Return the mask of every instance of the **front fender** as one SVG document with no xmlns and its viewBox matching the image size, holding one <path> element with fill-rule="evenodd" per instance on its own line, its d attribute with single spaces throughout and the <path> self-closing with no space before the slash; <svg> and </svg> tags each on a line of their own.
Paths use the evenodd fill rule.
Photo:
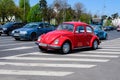
<svg viewBox="0 0 120 80">
<path fill-rule="evenodd" d="M 69 37 L 61 36 L 63 37 L 57 38 L 60 40 L 59 45 L 60 46 L 62 46 L 64 42 L 68 41 L 69 43 L 70 41 L 71 47 L 72 49 L 73 47 L 73 41 L 72 43 L 73 39 L 72 41 Z"/>
</svg>

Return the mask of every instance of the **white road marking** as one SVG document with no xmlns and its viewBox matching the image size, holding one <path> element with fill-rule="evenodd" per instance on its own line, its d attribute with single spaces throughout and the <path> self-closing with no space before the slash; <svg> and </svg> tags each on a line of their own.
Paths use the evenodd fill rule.
<svg viewBox="0 0 120 80">
<path fill-rule="evenodd" d="M 9 46 L 16 45 L 20 45 L 24 44 L 35 43 L 33 42 L 29 42 L 19 43 L 20 42 L 16 43 L 6 44 L 0 45 L 0 46 L 4 47 L 2 46 Z"/>
<path fill-rule="evenodd" d="M 28 70 L 30 71 L 24 70 L 6 70 L 0 69 L 0 74 L 7 75 L 17 75 L 21 76 L 25 75 L 29 76 L 33 75 L 31 76 L 53 76 L 60 77 L 70 75 L 74 73 L 75 72 L 71 72 L 57 71 L 32 71 Z"/>
<path fill-rule="evenodd" d="M 116 51 L 120 52 L 120 49 L 99 49 L 96 51 L 104 51 L 102 52 L 106 51 L 110 51 L 108 52 L 112 51 Z"/>
<path fill-rule="evenodd" d="M 32 46 L 30 47 L 20 47 L 7 49 L 1 50 L 0 51 L 5 51 L 18 50 L 28 49 L 33 48 L 38 46 Z"/>
<path fill-rule="evenodd" d="M 90 62 L 108 62 L 110 60 L 108 59 L 89 59 L 85 58 L 87 59 L 83 58 L 78 59 L 80 58 L 46 58 L 40 57 L 40 58 L 26 57 L 5 57 L 0 59 L 4 59 L 17 60 L 42 60 L 47 61 L 45 60 L 50 61 L 77 61 Z"/>
<path fill-rule="evenodd" d="M 96 50 L 98 51 L 91 51 L 81 52 L 84 53 L 88 53 L 101 54 L 108 54 L 106 55 L 110 54 L 115 55 L 119 55 L 120 53 L 120 52 L 108 52 L 100 51 Z"/>
<path fill-rule="evenodd" d="M 24 66 L 29 67 L 37 67 L 35 66 L 42 67 L 58 67 L 71 68 L 91 68 L 96 66 L 97 65 L 85 64 L 57 64 L 53 63 L 55 64 L 49 63 L 17 63 L 13 62 L 15 63 L 11 62 L 0 62 L 0 65 L 5 65 L 9 66 L 7 65 L 14 66 L 21 66 L 26 67 Z"/>
</svg>

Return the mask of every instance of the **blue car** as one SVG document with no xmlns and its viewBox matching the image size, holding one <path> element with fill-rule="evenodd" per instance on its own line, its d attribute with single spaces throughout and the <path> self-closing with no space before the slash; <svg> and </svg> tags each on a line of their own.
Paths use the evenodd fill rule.
<svg viewBox="0 0 120 80">
<path fill-rule="evenodd" d="M 38 22 L 33 22 L 31 23 L 26 24 L 23 28 L 20 28 L 12 31 L 12 35 L 15 39 L 16 40 L 36 40 L 40 35 L 48 32 L 54 30 L 54 27 L 49 24 L 50 23 Z"/>
<path fill-rule="evenodd" d="M 99 38 L 100 39 L 105 39 L 105 41 L 108 37 L 107 31 L 106 33 L 103 29 L 102 31 L 102 26 L 100 25 L 91 25 L 93 28 L 95 33 Z"/>
</svg>

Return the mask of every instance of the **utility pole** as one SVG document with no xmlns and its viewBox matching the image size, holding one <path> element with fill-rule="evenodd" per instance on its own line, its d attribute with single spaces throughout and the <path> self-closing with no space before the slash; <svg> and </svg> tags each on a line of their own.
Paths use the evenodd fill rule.
<svg viewBox="0 0 120 80">
<path fill-rule="evenodd" d="M 25 20 L 25 0 L 24 1 L 24 22 Z"/>
</svg>

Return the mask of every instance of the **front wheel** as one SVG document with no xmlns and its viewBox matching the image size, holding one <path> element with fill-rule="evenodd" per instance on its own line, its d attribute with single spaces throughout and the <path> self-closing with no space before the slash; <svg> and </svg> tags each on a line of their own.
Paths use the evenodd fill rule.
<svg viewBox="0 0 120 80">
<path fill-rule="evenodd" d="M 92 49 L 96 50 L 98 47 L 98 43 L 96 39 L 93 43 L 92 48 Z"/>
<path fill-rule="evenodd" d="M 36 33 L 32 33 L 30 37 L 30 40 L 35 41 L 36 39 Z"/>
<path fill-rule="evenodd" d="M 40 51 L 43 52 L 47 52 L 47 49 L 45 49 L 39 46 Z"/>
<path fill-rule="evenodd" d="M 64 54 L 68 54 L 70 51 L 71 50 L 70 43 L 66 42 L 62 45 L 60 52 Z"/>
<path fill-rule="evenodd" d="M 20 40 L 20 38 L 15 38 L 15 40 Z"/>
</svg>

